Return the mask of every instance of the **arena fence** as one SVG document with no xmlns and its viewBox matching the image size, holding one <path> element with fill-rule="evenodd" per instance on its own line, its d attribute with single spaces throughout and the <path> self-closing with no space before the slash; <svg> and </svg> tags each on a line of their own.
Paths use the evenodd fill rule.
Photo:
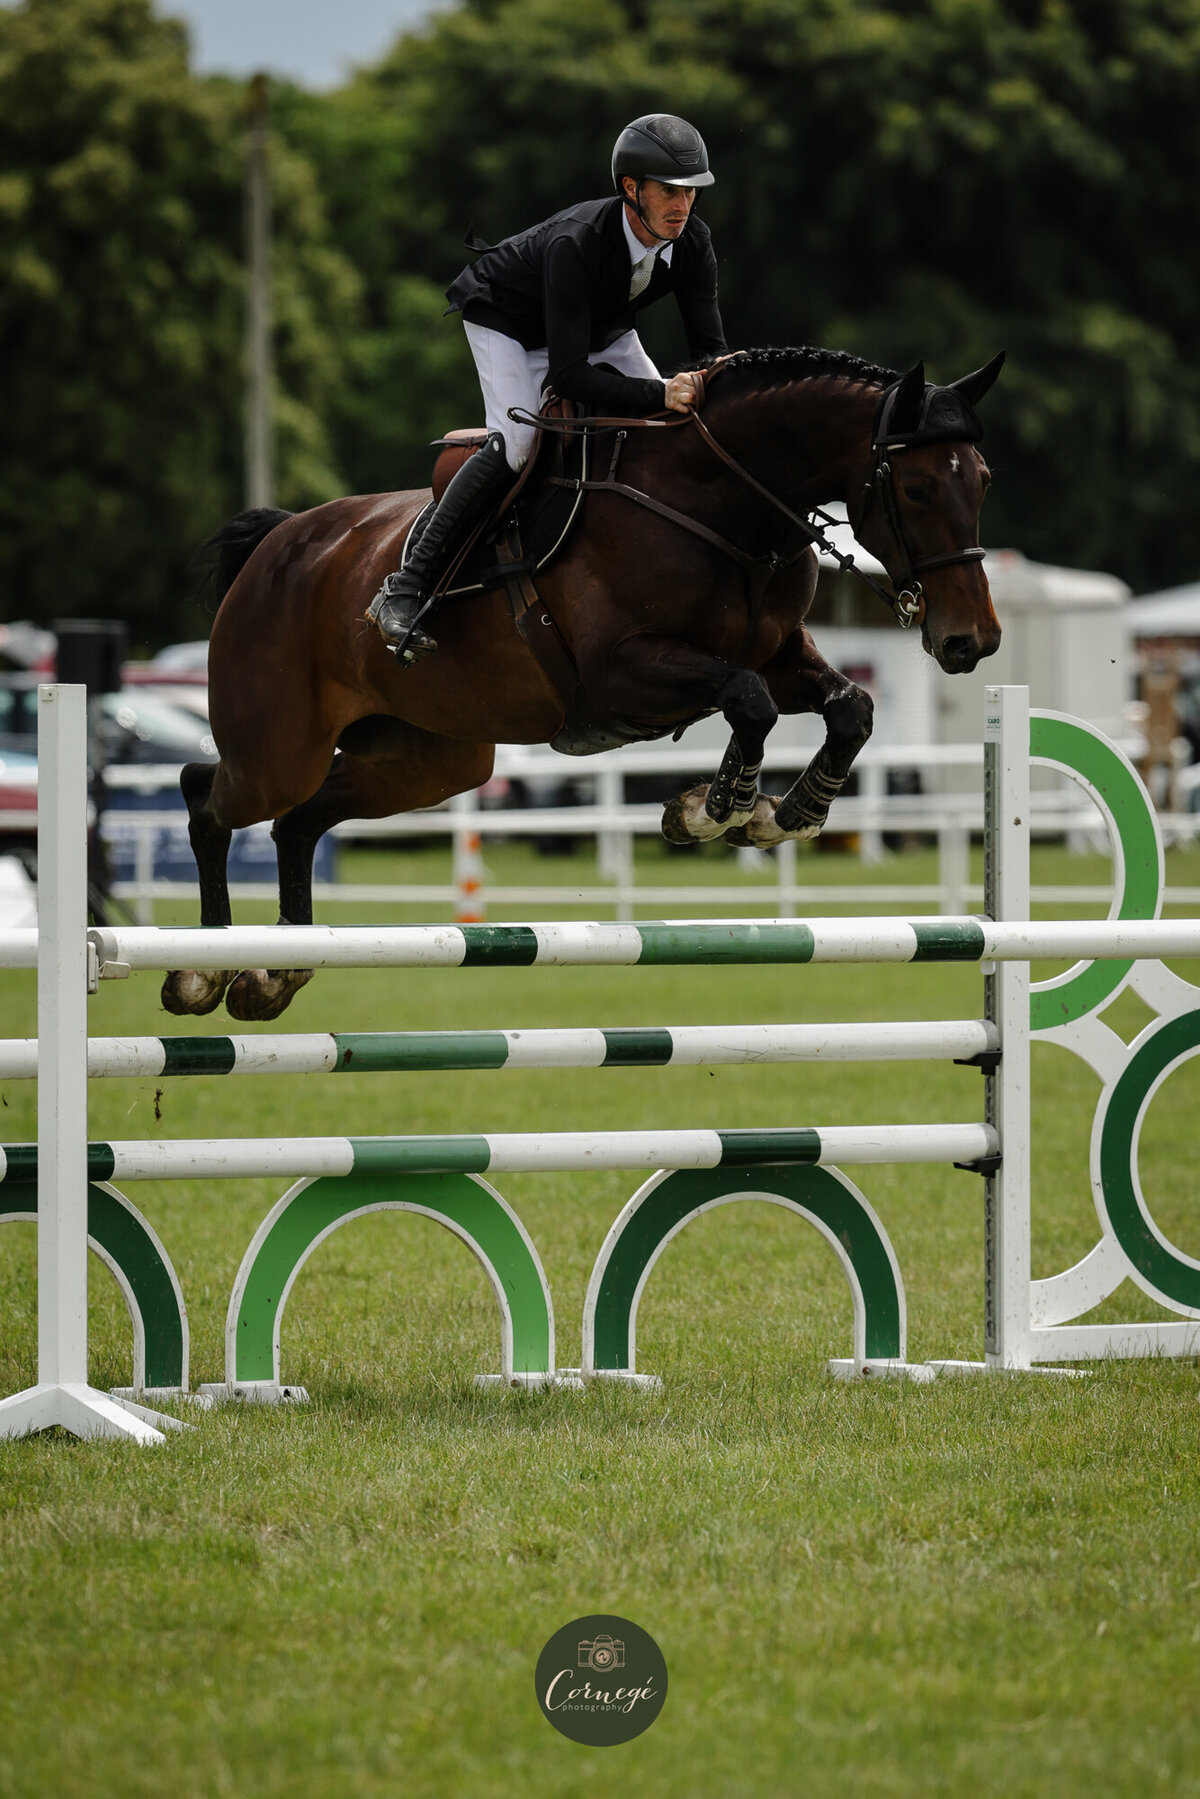
<svg viewBox="0 0 1200 1799">
<path fill-rule="evenodd" d="M 280 1333 L 287 1298 L 306 1260 L 330 1232 L 367 1212 L 398 1209 L 433 1217 L 469 1244 L 496 1294 L 501 1326 L 500 1382 L 529 1386 L 600 1378 L 646 1384 L 635 1359 L 637 1306 L 657 1260 L 687 1222 L 716 1206 L 754 1198 L 779 1205 L 815 1226 L 841 1261 L 854 1301 L 853 1355 L 829 1363 L 834 1374 L 932 1379 L 949 1371 L 1026 1369 L 1104 1357 L 1194 1353 L 1200 1345 L 1200 1268 L 1155 1225 L 1137 1176 L 1137 1140 L 1149 1101 L 1173 1069 L 1200 1049 L 1198 991 L 1162 961 L 1200 956 L 1200 919 L 1162 920 L 1163 846 L 1146 792 L 1125 756 L 1091 727 L 1058 714 L 1030 713 L 1025 689 L 988 688 L 984 759 L 986 917 L 736 920 L 371 928 L 85 929 L 84 690 L 49 685 L 39 690 L 43 776 L 39 929 L 0 933 L 0 966 L 38 968 L 39 1039 L 0 1043 L 0 1074 L 39 1080 L 38 1142 L 0 1150 L 0 1185 L 15 1198 L 0 1218 L 37 1218 L 39 1251 L 39 1384 L 0 1403 L 0 1435 L 20 1435 L 56 1422 L 82 1435 L 129 1435 L 148 1443 L 180 1422 L 141 1401 L 188 1390 L 188 1330 L 183 1295 L 162 1242 L 113 1181 L 212 1176 L 297 1177 L 250 1242 L 229 1301 L 225 1379 L 207 1394 L 269 1401 L 300 1395 L 281 1378 Z M 87 1143 L 88 1077 L 174 1074 L 880 1060 L 902 1057 L 972 1061 L 985 1072 L 984 1117 L 959 1123 L 733 1129 Z M 87 1040 L 87 994 L 102 980 L 183 967 L 365 967 L 692 966 L 975 961 L 984 975 L 981 1019 L 874 1025 L 732 1026 Z M 908 1363 L 902 1274 L 884 1225 L 842 1166 L 953 1161 L 985 1179 L 984 1361 Z M 1058 1043 L 1086 1060 L 1103 1082 L 1092 1131 L 1091 1174 L 1100 1238 L 1081 1262 L 1044 1281 L 1031 1279 L 1030 1047 L 1034 1040 Z M 611 1228 L 588 1283 L 579 1369 L 557 1366 L 552 1299 L 535 1246 L 518 1216 L 484 1176 L 518 1169 L 654 1169 Z M 1114 895 L 1108 920 L 1029 921 L 1030 760 L 1063 769 L 1107 820 L 1114 853 Z M 134 1381 L 118 1398 L 87 1387 L 86 1255 L 89 1242 L 116 1275 L 135 1321 Z M 1116 1325 L 1076 1322 L 1128 1278 L 1175 1320 Z M 1157 1015 L 1128 1046 L 1098 1015 L 1127 986 Z M 1031 984 L 1031 959 L 1077 959 L 1066 973 Z"/>
</svg>

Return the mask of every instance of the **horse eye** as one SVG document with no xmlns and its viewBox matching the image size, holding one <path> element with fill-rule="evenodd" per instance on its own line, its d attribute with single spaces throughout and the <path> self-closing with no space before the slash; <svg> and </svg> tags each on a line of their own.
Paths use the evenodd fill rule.
<svg viewBox="0 0 1200 1799">
<path fill-rule="evenodd" d="M 928 486 L 920 486 L 905 483 L 903 490 L 906 498 L 917 505 L 929 506 L 933 504 L 933 492 Z"/>
</svg>

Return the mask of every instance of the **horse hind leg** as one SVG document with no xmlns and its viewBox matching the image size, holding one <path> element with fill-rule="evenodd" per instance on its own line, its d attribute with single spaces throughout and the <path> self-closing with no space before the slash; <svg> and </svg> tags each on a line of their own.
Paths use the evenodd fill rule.
<svg viewBox="0 0 1200 1799">
<path fill-rule="evenodd" d="M 211 805 L 212 788 L 219 764 L 186 764 L 180 773 L 180 786 L 189 814 L 189 836 L 197 866 L 200 890 L 202 927 L 223 927 L 232 922 L 227 879 L 227 860 L 232 831 L 218 822 Z M 161 987 L 161 1001 L 166 1010 L 175 1015 L 206 1015 L 216 1009 L 236 971 L 179 970 L 168 974 Z"/>
<path fill-rule="evenodd" d="M 339 752 L 325 782 L 312 797 L 278 818 L 273 830 L 278 857 L 281 925 L 312 923 L 312 866 L 316 842 L 330 827 L 348 818 L 377 818 L 433 804 L 488 780 L 494 755 L 491 745 L 455 743 L 394 720 L 378 719 L 343 735 L 366 754 Z M 266 1021 L 278 1017 L 312 978 L 312 969 L 243 970 L 230 984 L 225 1004 L 231 1016 L 243 1021 Z"/>
<path fill-rule="evenodd" d="M 310 799 L 278 818 L 271 830 L 277 853 L 281 925 L 303 925 L 312 923 L 312 871 L 316 845 L 323 833 L 341 818 L 352 815 L 336 803 L 328 781 Z M 242 970 L 231 982 L 226 997 L 226 1010 L 235 1020 L 263 1022 L 279 1017 L 295 996 L 314 977 L 311 968 Z"/>
</svg>

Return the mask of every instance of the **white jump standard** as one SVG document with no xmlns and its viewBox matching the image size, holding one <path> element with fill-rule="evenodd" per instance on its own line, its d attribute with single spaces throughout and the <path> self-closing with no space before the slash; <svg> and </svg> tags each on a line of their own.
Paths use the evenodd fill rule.
<svg viewBox="0 0 1200 1799">
<path fill-rule="evenodd" d="M 288 1296 L 309 1255 L 333 1230 L 370 1211 L 416 1212 L 435 1219 L 468 1243 L 490 1282 L 501 1317 L 501 1381 L 545 1386 L 567 1374 L 556 1366 L 552 1300 L 535 1246 L 507 1201 L 482 1177 L 512 1170 L 655 1169 L 615 1221 L 594 1267 L 585 1300 L 581 1378 L 650 1382 L 636 1367 L 637 1306 L 658 1259 L 685 1224 L 717 1205 L 760 1198 L 815 1226 L 838 1256 L 854 1297 L 854 1353 L 832 1371 L 930 1380 L 943 1371 L 1022 1369 L 1107 1355 L 1190 1354 L 1200 1349 L 1200 1264 L 1169 1243 L 1152 1218 L 1137 1176 L 1137 1138 L 1151 1098 L 1173 1069 L 1200 1051 L 1200 991 L 1164 966 L 1161 957 L 1200 957 L 1200 919 L 1162 921 L 1163 854 L 1151 805 L 1131 765 L 1098 733 L 1070 718 L 1029 712 L 1024 689 L 988 688 L 985 758 L 987 917 L 397 927 L 377 930 L 282 927 L 214 930 L 84 929 L 83 689 L 44 687 L 38 694 L 43 733 L 41 931 L 0 933 L 0 966 L 39 967 L 39 1040 L 0 1042 L 0 1077 L 39 1078 L 38 1142 L 0 1149 L 0 1219 L 36 1217 L 39 1231 L 39 1386 L 0 1404 L 0 1436 L 51 1425 L 159 1443 L 166 1419 L 87 1388 L 86 1254 L 89 1241 L 119 1280 L 135 1322 L 134 1393 L 187 1391 L 187 1314 L 165 1247 L 113 1180 L 278 1176 L 296 1180 L 254 1234 L 230 1297 L 223 1395 L 283 1399 L 279 1333 Z M 710 1065 L 905 1058 L 969 1062 L 985 1072 L 985 1118 L 955 1124 L 630 1131 L 86 1143 L 87 1077 Z M 86 1039 L 86 990 L 143 969 L 302 967 L 736 966 L 928 961 L 982 964 L 985 1018 L 869 1025 L 777 1025 Z M 984 1362 L 908 1364 L 904 1286 L 886 1230 L 864 1196 L 835 1165 L 952 1161 L 985 1176 Z M 1077 1265 L 1045 1281 L 1031 1279 L 1030 1043 L 1053 1042 L 1084 1058 L 1103 1082 L 1090 1155 L 1100 1240 Z M 1116 874 L 1113 916 L 1103 921 L 1029 922 L 1029 772 L 1031 757 L 1057 766 L 1081 784 L 1109 820 Z M 1075 1323 L 1127 1278 L 1177 1316 L 1175 1321 L 1102 1326 Z M 1098 1015 L 1127 984 L 1157 1017 L 1127 1046 Z M 1032 958 L 1082 958 L 1062 976 L 1030 984 Z"/>
</svg>

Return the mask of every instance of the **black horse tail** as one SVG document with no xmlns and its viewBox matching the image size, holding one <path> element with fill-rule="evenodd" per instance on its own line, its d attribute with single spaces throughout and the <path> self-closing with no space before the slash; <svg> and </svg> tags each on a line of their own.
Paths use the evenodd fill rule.
<svg viewBox="0 0 1200 1799">
<path fill-rule="evenodd" d="M 279 524 L 293 516 L 291 512 L 282 509 L 265 507 L 246 510 L 221 525 L 196 551 L 195 562 L 208 579 L 217 602 L 223 599 L 236 577 L 257 547 Z"/>
</svg>

